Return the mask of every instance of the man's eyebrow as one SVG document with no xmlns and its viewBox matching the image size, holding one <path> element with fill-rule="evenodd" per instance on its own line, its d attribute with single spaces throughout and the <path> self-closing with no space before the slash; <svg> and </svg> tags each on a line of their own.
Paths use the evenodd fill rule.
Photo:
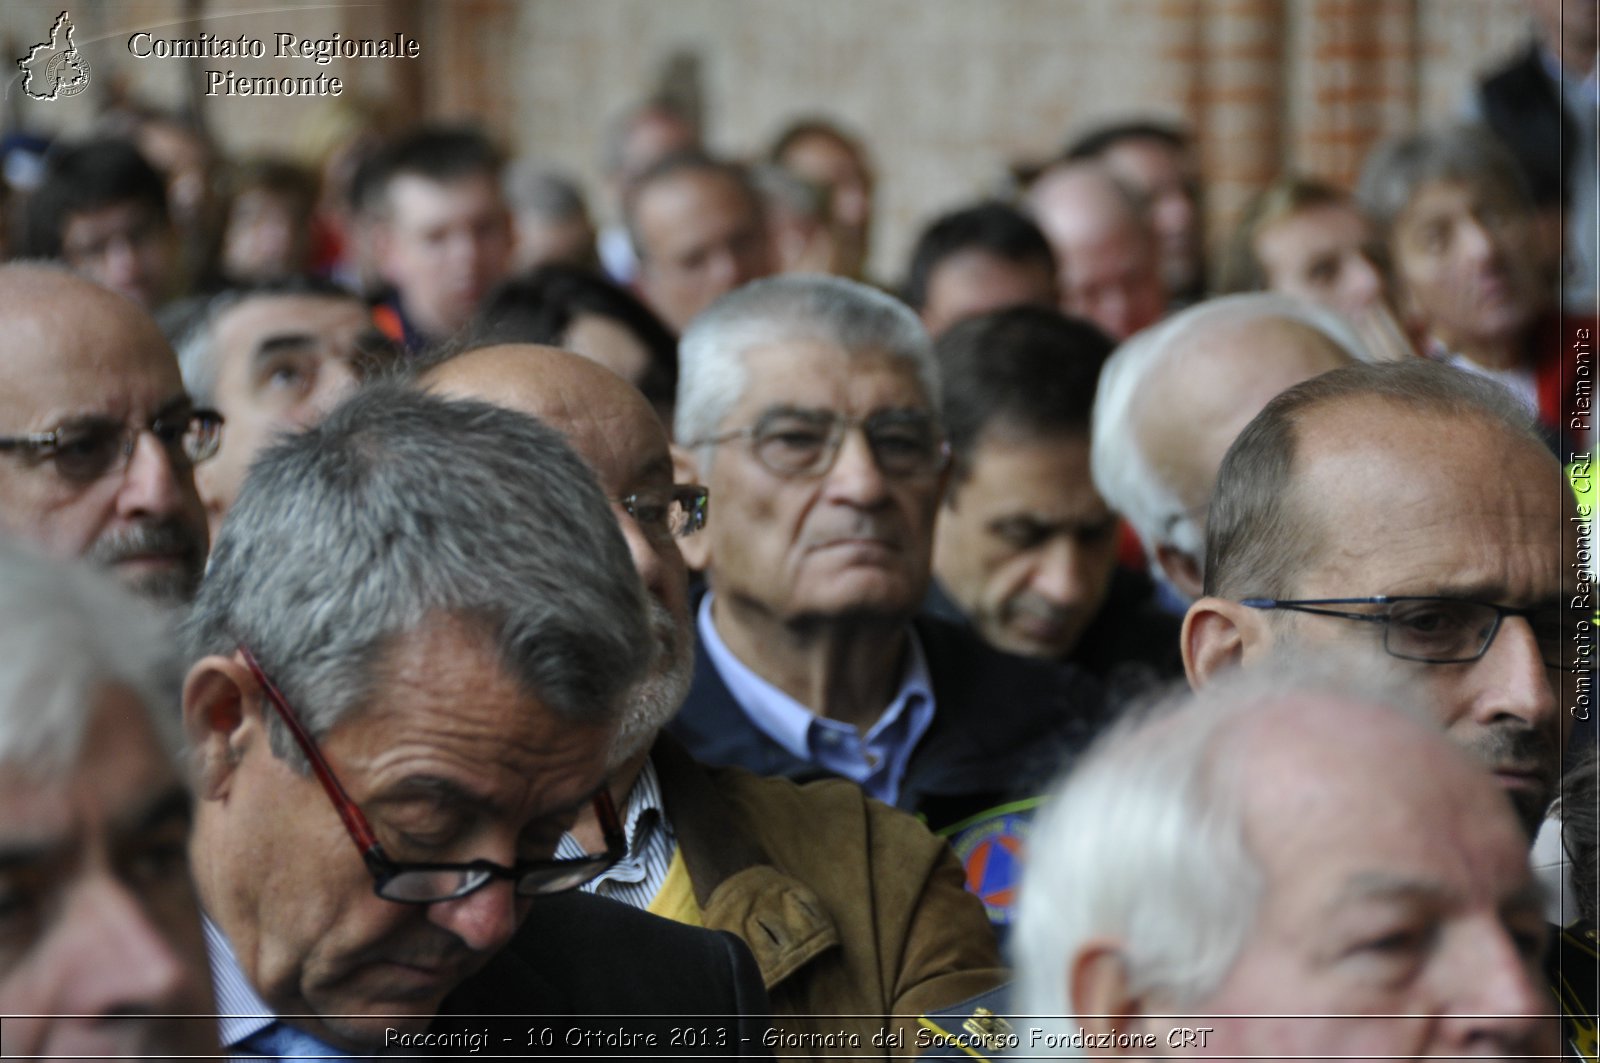
<svg viewBox="0 0 1600 1063">
<path fill-rule="evenodd" d="M 1438 882 L 1404 875 L 1382 872 L 1364 872 L 1351 876 L 1337 891 L 1330 906 L 1336 908 L 1371 901 L 1438 901 L 1448 897 L 1450 891 Z"/>
<path fill-rule="evenodd" d="M 69 839 L 52 838 L 48 840 L 19 842 L 14 844 L 0 842 L 0 874 L 23 869 L 44 863 L 63 850 L 71 843 Z"/>
<path fill-rule="evenodd" d="M 662 454 L 652 456 L 635 469 L 633 476 L 635 482 L 664 479 L 670 482 L 673 477 L 674 469 L 670 456 Z"/>
<path fill-rule="evenodd" d="M 257 365 L 268 358 L 278 355 L 287 350 L 295 350 L 314 346 L 318 338 L 311 332 L 280 332 L 267 335 L 256 342 L 251 357 L 252 363 Z"/>
<path fill-rule="evenodd" d="M 436 775 L 417 775 L 407 777 L 370 799 L 372 805 L 399 804 L 420 799 L 431 799 L 440 805 L 453 805 L 480 808 L 488 808 L 492 803 L 480 794 L 471 791 L 457 781 Z"/>
</svg>

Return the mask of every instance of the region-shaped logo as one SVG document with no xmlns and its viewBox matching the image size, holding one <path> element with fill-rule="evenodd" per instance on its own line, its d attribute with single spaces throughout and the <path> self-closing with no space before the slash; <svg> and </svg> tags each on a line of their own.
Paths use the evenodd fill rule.
<svg viewBox="0 0 1600 1063">
<path fill-rule="evenodd" d="M 74 27 L 68 13 L 63 11 L 52 26 L 49 40 L 33 46 L 26 57 L 17 61 L 23 75 L 22 89 L 29 98 L 42 101 L 50 101 L 77 95 L 87 87 L 90 77 L 89 63 L 73 42 Z"/>
</svg>

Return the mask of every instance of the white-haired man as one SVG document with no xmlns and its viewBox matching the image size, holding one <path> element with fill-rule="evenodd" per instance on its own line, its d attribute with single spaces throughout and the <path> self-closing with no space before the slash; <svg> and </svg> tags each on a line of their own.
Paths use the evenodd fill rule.
<svg viewBox="0 0 1600 1063">
<path fill-rule="evenodd" d="M 947 450 L 938 418 L 938 373 L 927 335 L 911 310 L 885 294 L 844 279 L 794 275 L 754 283 L 726 296 L 694 321 L 682 342 L 676 437 L 717 503 L 718 519 L 683 546 L 691 563 L 706 571 L 708 590 L 698 606 L 699 645 L 693 687 L 670 729 L 701 761 L 775 775 L 842 774 L 887 803 L 924 814 L 936 829 L 997 804 L 1095 724 L 1099 698 L 1087 677 L 1068 666 L 1018 658 L 990 649 L 967 630 L 917 614 L 930 580 L 933 522 L 947 474 Z"/>
<path fill-rule="evenodd" d="M 1309 680 L 1270 668 L 1170 702 L 1108 739 L 1079 764 L 1052 805 L 1038 818 L 1019 907 L 1017 1011 L 1061 1018 L 1013 1022 L 1020 1054 L 1037 1057 L 1412 1058 L 1554 1054 L 1559 1029 L 1539 980 L 1539 962 L 1547 937 L 1518 822 L 1482 767 L 1441 737 L 1425 715 L 1399 708 L 1409 695 Z"/>
<path fill-rule="evenodd" d="M 0 1053 L 9 1058 L 177 1057 L 214 1055 L 218 1048 L 199 910 L 185 854 L 193 798 L 178 759 L 183 740 L 173 706 L 181 686 L 181 672 L 160 618 L 98 574 L 58 566 L 5 541 L 0 546 L 0 734 L 0 1016 Z"/>
<path fill-rule="evenodd" d="M 1257 293 L 1210 300 L 1136 336 L 1113 353 L 1101 373 L 1094 409 L 1091 468 L 1100 495 L 1134 527 L 1157 574 L 1186 603 L 1202 594 L 1205 516 L 1218 466 L 1234 437 L 1271 397 L 1297 382 L 1363 358 L 1355 334 L 1330 312 L 1280 295 Z"/>
</svg>

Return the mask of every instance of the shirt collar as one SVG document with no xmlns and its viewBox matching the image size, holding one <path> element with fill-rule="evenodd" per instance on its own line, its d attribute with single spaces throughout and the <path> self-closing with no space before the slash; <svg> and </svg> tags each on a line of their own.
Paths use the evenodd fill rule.
<svg viewBox="0 0 1600 1063">
<path fill-rule="evenodd" d="M 836 721 L 824 719 L 757 674 L 729 650 L 719 636 L 712 617 L 712 592 L 703 597 L 696 623 L 703 647 L 736 702 L 742 707 L 751 723 L 792 755 L 807 762 L 817 763 L 862 784 L 872 796 L 893 804 L 911 751 L 931 724 L 935 703 L 926 655 L 914 630 L 908 628 L 908 650 L 898 690 L 879 718 L 858 742 L 855 729 Z M 869 767 L 864 762 L 853 767 L 837 758 L 822 737 L 827 733 L 863 748 L 878 761 Z"/>
<path fill-rule="evenodd" d="M 219 1037 L 224 1048 L 234 1047 L 276 1021 L 276 1013 L 258 994 L 240 967 L 227 937 L 207 914 L 203 914 L 203 928 L 211 971 L 219 1024 Z"/>
<path fill-rule="evenodd" d="M 596 880 L 618 877 L 625 881 L 636 870 L 646 848 L 657 834 L 670 841 L 676 838 L 665 812 L 659 781 L 652 759 L 647 758 L 628 794 L 622 814 L 624 832 L 627 842 L 627 855 Z M 554 855 L 561 859 L 573 859 L 588 855 L 569 831 L 562 835 Z"/>
</svg>

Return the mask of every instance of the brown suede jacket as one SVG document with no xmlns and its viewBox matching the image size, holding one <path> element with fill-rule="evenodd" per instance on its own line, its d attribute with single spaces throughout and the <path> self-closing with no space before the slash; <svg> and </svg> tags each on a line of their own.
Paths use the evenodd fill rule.
<svg viewBox="0 0 1600 1063">
<path fill-rule="evenodd" d="M 768 1047 L 780 1057 L 819 1059 L 874 1055 L 913 1056 L 919 1015 L 991 989 L 1008 978 L 981 903 L 965 890 L 962 868 L 947 844 L 909 815 L 869 798 L 850 781 L 824 780 L 801 785 L 783 779 L 759 777 L 737 768 L 709 769 L 695 763 L 677 742 L 663 735 L 651 751 L 663 798 L 706 927 L 733 932 L 751 947 L 769 993 L 778 1041 Z"/>
</svg>

